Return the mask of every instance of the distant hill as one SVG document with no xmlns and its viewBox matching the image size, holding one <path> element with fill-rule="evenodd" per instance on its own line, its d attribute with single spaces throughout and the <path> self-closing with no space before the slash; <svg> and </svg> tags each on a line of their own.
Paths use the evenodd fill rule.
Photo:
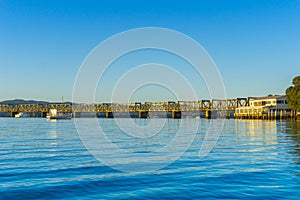
<svg viewBox="0 0 300 200">
<path fill-rule="evenodd" d="M 13 100 L 7 100 L 0 102 L 0 104 L 10 104 L 14 105 L 19 104 L 41 104 L 43 105 L 51 103 L 64 103 L 69 104 L 72 102 L 51 102 L 43 101 L 31 100 L 15 99 Z"/>
</svg>

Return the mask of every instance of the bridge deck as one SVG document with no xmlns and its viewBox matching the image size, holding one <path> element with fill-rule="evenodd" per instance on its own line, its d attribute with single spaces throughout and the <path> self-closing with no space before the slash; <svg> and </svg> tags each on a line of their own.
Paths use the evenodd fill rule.
<svg viewBox="0 0 300 200">
<path fill-rule="evenodd" d="M 18 104 L 14 105 L 10 104 L 0 104 L 0 112 L 16 113 L 20 112 L 33 113 L 47 113 L 51 109 L 56 109 L 60 112 L 68 112 L 77 113 L 83 112 L 90 113 L 94 112 L 98 113 L 103 112 L 156 112 L 187 111 L 196 111 L 219 110 L 234 110 L 238 107 L 244 106 L 248 106 L 249 102 L 248 98 L 237 98 L 235 99 L 219 100 L 215 99 L 211 100 L 185 101 L 171 102 L 148 102 L 142 103 L 138 102 L 132 103 L 114 103 L 76 104 L 54 103 L 44 104 L 46 105 L 38 104 Z"/>
</svg>

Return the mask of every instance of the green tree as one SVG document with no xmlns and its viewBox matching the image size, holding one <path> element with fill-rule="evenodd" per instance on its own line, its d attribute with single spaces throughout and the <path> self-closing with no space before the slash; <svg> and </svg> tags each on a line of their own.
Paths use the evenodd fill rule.
<svg viewBox="0 0 300 200">
<path fill-rule="evenodd" d="M 300 112 L 300 76 L 298 76 L 294 78 L 292 82 L 293 84 L 294 85 L 286 89 L 286 95 L 289 107 L 293 110 L 297 112 Z"/>
</svg>

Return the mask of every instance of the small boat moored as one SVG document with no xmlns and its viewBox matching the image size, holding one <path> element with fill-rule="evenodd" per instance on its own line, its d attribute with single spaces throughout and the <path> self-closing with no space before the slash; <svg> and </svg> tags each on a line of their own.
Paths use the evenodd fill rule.
<svg viewBox="0 0 300 200">
<path fill-rule="evenodd" d="M 68 119 L 72 119 L 72 113 L 61 113 L 56 110 L 58 109 L 50 109 L 50 110 L 46 117 L 46 118 L 50 120 L 54 119 L 52 120 Z"/>
<path fill-rule="evenodd" d="M 17 114 L 16 113 L 15 118 L 27 118 L 28 117 L 28 113 L 25 113 L 21 112 Z"/>
</svg>

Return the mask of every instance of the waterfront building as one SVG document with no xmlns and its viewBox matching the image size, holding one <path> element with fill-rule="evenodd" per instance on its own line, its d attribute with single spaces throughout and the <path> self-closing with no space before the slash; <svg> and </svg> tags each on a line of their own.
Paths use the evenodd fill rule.
<svg viewBox="0 0 300 200">
<path fill-rule="evenodd" d="M 291 110 L 288 106 L 287 100 L 285 95 L 268 95 L 270 96 L 260 97 L 250 97 L 249 100 L 249 106 L 245 106 L 236 108 L 235 111 L 235 117 L 240 118 L 277 118 L 286 117 L 290 115 L 291 114 Z"/>
</svg>

